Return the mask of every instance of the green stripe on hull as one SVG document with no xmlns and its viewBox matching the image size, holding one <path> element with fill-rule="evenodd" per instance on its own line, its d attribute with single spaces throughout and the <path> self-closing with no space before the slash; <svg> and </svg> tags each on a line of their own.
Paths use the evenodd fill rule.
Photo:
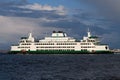
<svg viewBox="0 0 120 80">
<path fill-rule="evenodd" d="M 114 52 L 106 51 L 97 51 L 93 52 L 85 51 L 62 51 L 52 50 L 48 51 L 46 50 L 43 50 L 39 51 L 28 51 L 24 52 L 20 51 L 11 51 L 8 53 L 13 54 L 109 54 Z"/>
</svg>

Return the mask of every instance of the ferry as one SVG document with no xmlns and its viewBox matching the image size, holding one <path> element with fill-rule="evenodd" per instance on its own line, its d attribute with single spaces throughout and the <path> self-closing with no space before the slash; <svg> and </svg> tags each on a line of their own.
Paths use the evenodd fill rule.
<svg viewBox="0 0 120 80">
<path fill-rule="evenodd" d="M 65 32 L 61 31 L 53 31 L 51 36 L 49 37 L 45 37 L 44 39 L 36 40 L 35 39 L 32 34 L 33 33 L 29 33 L 28 37 L 21 37 L 21 38 L 18 44 L 17 45 L 13 45 L 12 44 L 11 49 L 9 53 L 18 54 L 16 53 L 32 54 L 105 54 L 103 53 L 108 54 L 113 53 L 110 50 L 108 45 L 106 44 L 101 44 L 100 39 L 99 41 L 99 37 L 95 36 L 94 37 L 88 29 L 87 34 L 87 36 L 84 36 L 82 40 L 78 40 L 72 37 L 67 36 L 67 34 Z"/>
</svg>

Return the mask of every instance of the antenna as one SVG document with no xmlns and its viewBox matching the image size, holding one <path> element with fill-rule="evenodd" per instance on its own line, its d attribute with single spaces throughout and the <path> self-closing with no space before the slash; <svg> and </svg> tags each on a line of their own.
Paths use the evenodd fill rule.
<svg viewBox="0 0 120 80">
<path fill-rule="evenodd" d="M 88 33 L 87 31 L 88 37 L 91 37 L 91 34 L 89 28 L 88 29 Z"/>
</svg>

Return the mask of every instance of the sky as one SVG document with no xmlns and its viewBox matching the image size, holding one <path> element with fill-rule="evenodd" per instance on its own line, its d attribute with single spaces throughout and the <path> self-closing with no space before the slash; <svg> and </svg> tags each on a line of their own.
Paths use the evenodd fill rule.
<svg viewBox="0 0 120 80">
<path fill-rule="evenodd" d="M 17 44 L 19 41 L 20 37 L 27 36 L 28 36 L 28 33 L 32 32 L 35 38 L 40 39 L 44 38 L 46 36 L 50 36 L 53 30 L 59 31 L 61 30 L 65 32 L 70 36 L 80 40 L 82 39 L 82 37 L 87 35 L 86 33 L 88 28 L 89 28 L 92 34 L 95 35 L 99 36 L 102 43 L 109 44 L 110 48 L 112 49 L 116 48 L 120 48 L 120 43 L 119 45 L 120 37 L 119 38 L 120 30 L 120 5 L 119 6 L 120 2 L 119 0 L 0 0 L 0 49 L 10 49 L 10 46 L 13 44 Z"/>
</svg>

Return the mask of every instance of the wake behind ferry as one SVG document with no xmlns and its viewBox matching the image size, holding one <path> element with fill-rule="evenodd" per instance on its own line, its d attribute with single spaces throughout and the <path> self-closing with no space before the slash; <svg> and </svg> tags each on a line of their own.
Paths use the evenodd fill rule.
<svg viewBox="0 0 120 80">
<path fill-rule="evenodd" d="M 97 54 L 95 53 L 99 54 L 108 53 L 106 54 L 113 53 L 110 50 L 108 45 L 102 44 L 101 43 L 99 39 L 99 37 L 91 35 L 91 33 L 88 29 L 87 36 L 84 36 L 82 40 L 79 41 L 72 37 L 68 37 L 66 33 L 62 31 L 53 31 L 52 35 L 50 37 L 46 37 L 43 39 L 36 41 L 34 37 L 32 36 L 32 32 L 31 34 L 30 32 L 28 37 L 21 37 L 21 39 L 17 45 L 12 45 L 11 48 L 10 53 L 16 54 L 17 53 L 21 53 L 38 54 Z"/>
</svg>

